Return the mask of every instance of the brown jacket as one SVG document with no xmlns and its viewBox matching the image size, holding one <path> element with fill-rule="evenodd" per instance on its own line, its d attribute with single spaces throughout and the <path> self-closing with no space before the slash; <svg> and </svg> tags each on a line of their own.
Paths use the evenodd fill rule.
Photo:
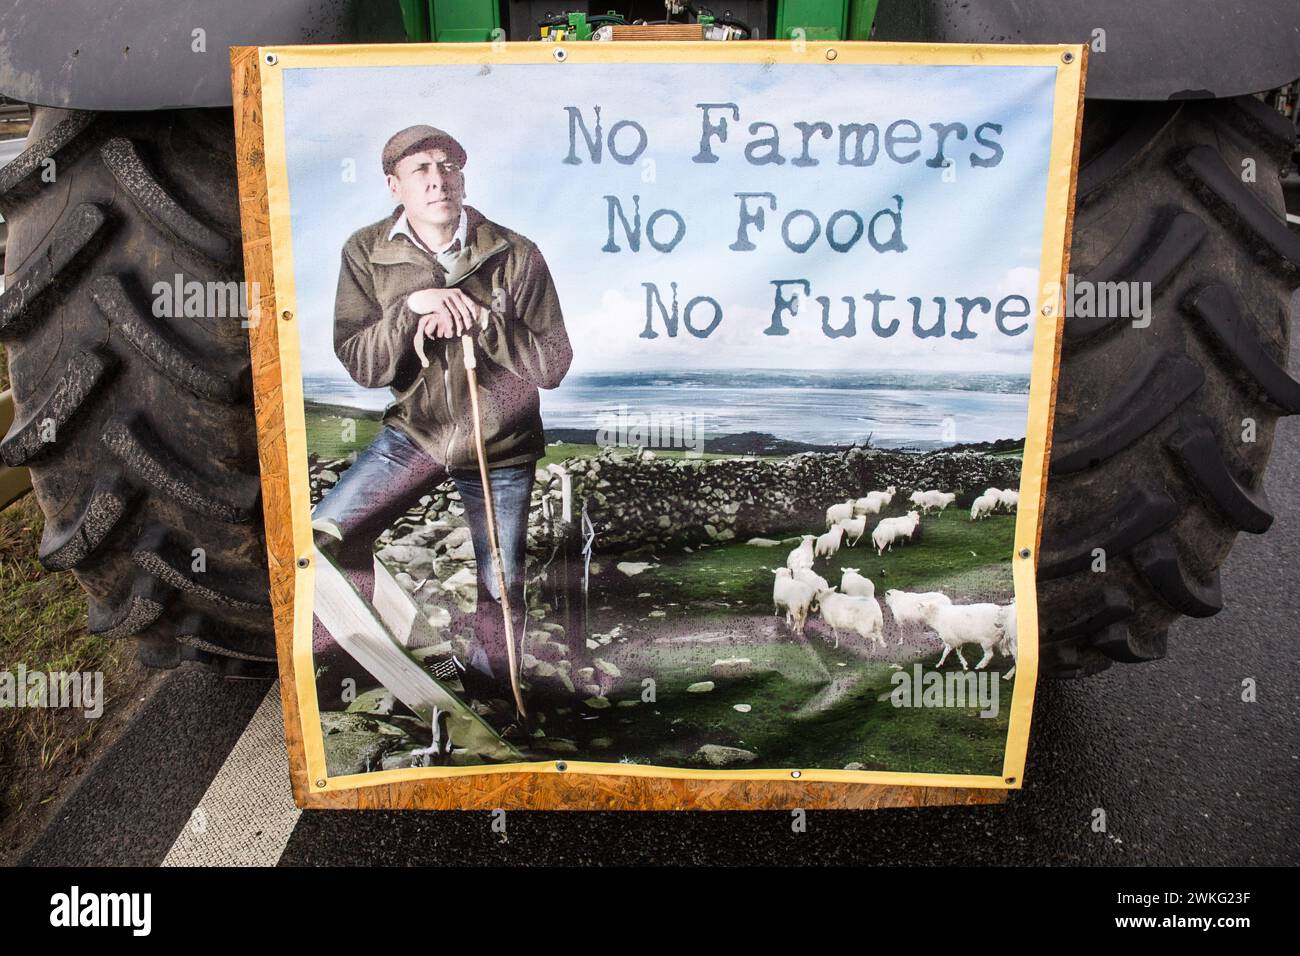
<svg viewBox="0 0 1300 956">
<path fill-rule="evenodd" d="M 431 255 L 402 235 L 387 238 L 402 210 L 399 206 L 388 218 L 357 230 L 344 245 L 335 309 L 334 339 L 336 354 L 355 381 L 365 387 L 390 387 L 395 398 L 383 418 L 409 435 L 429 454 L 452 469 L 476 469 L 467 375 L 460 339 L 427 339 L 424 347 L 431 366 L 423 369 L 413 346 L 418 318 L 406 305 L 407 296 L 420 289 L 456 286 L 488 311 L 486 328 L 475 327 L 478 394 L 488 461 L 495 467 L 534 461 L 545 454 L 537 388 L 558 387 L 569 367 L 572 353 L 551 274 L 539 250 L 532 241 L 485 218 L 467 206 L 467 254 L 451 275 Z"/>
</svg>

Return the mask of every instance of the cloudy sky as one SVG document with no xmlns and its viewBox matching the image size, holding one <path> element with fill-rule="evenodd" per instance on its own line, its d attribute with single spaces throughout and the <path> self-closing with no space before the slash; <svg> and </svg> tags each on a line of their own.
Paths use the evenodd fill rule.
<svg viewBox="0 0 1300 956">
<path fill-rule="evenodd" d="M 943 67 L 682 65 L 447 66 L 288 70 L 284 80 L 295 271 L 306 374 L 346 377 L 333 355 L 331 326 L 340 250 L 349 233 L 392 212 L 378 157 L 386 138 L 404 126 L 423 122 L 451 131 L 467 148 L 467 203 L 536 241 L 551 267 L 576 352 L 574 370 L 745 367 L 820 369 L 901 368 L 1028 372 L 1033 333 L 1010 338 L 995 331 L 991 315 L 976 317 L 974 341 L 912 337 L 907 296 L 921 296 L 927 325 L 936 313 L 933 296 L 948 297 L 950 331 L 958 296 L 1033 295 L 1037 286 L 1051 128 L 1054 70 L 1046 67 Z M 780 223 L 791 209 L 811 209 L 824 224 L 837 209 L 850 209 L 867 219 L 902 195 L 905 252 L 876 252 L 864 239 L 845 254 L 831 251 L 824 236 L 803 256 L 781 242 Z M 837 165 L 837 139 L 812 141 L 816 167 L 792 166 L 802 141 L 794 122 L 874 123 L 881 129 L 905 117 L 923 129 L 922 158 L 903 166 L 881 154 L 869 168 Z M 685 237 L 671 253 L 630 252 L 620 228 L 621 253 L 607 254 L 607 194 L 621 197 L 630 217 L 632 195 L 639 195 L 643 219 L 659 207 L 677 210 L 688 224 Z M 597 105 L 605 131 L 622 118 L 642 124 L 650 144 L 635 164 L 593 163 L 579 139 L 580 165 L 568 165 L 569 119 L 564 107 L 577 106 L 592 127 Z M 666 302 L 676 281 L 680 303 L 702 294 L 719 302 L 724 318 L 709 338 L 662 335 L 652 341 L 638 337 L 646 322 L 646 282 L 657 283 Z M 809 279 L 813 296 L 829 296 L 836 326 L 847 315 L 842 296 L 858 296 L 858 336 L 829 340 L 820 329 L 821 307 L 810 301 L 796 318 L 786 315 L 787 337 L 764 336 L 773 309 L 773 279 Z M 954 182 L 922 162 L 934 153 L 935 123 L 1002 124 L 1003 161 L 993 169 L 969 166 L 973 142 L 950 139 L 945 153 L 956 161 Z M 741 191 L 775 193 L 777 205 L 751 252 L 733 252 Z M 712 141 L 717 164 L 693 164 L 701 136 L 701 103 L 737 103 L 741 121 L 728 120 L 728 142 Z M 776 124 L 787 163 L 754 167 L 743 158 L 751 122 Z M 881 339 L 865 328 L 871 310 L 859 296 L 879 289 L 899 298 L 882 312 L 905 320 L 899 335 Z M 618 146 L 630 150 L 636 137 L 624 130 Z M 852 232 L 846 218 L 836 234 Z"/>
</svg>

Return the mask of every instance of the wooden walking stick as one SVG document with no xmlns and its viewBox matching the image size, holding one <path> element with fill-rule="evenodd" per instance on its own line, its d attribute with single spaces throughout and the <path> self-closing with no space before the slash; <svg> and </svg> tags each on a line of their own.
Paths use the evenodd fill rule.
<svg viewBox="0 0 1300 956">
<path fill-rule="evenodd" d="M 507 638 L 507 648 L 510 682 L 519 718 L 523 721 L 528 718 L 521 692 L 512 615 L 498 539 L 497 527 L 477 393 L 476 361 L 474 351 L 474 340 L 470 334 L 462 334 L 461 339 L 465 367 L 467 372 L 473 422 L 473 433 L 485 503 L 485 511 L 490 548 Z"/>
</svg>

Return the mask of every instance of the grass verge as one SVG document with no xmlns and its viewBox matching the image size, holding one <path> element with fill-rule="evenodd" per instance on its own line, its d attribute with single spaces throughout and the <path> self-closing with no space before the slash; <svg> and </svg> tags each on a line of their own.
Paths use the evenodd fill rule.
<svg viewBox="0 0 1300 956">
<path fill-rule="evenodd" d="M 145 673 L 135 661 L 133 643 L 108 641 L 86 632 L 86 598 L 72 572 L 47 572 L 36 558 L 44 519 L 31 493 L 0 513 L 0 671 L 14 676 L 20 664 L 28 672 L 102 672 L 105 697 L 102 716 L 89 720 L 82 710 L 0 706 L 0 859 L 11 863 L 45 823 L 53 809 L 118 732 L 157 676 Z M 0 389 L 6 385 L 5 360 L 0 350 Z"/>
</svg>

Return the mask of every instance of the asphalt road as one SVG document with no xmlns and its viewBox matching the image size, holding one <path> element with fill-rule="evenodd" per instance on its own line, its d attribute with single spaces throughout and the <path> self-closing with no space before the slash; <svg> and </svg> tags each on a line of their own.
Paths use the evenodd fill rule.
<svg viewBox="0 0 1300 956">
<path fill-rule="evenodd" d="M 1177 624 L 1166 661 L 1115 669 L 1086 681 L 1040 684 L 1024 789 L 1000 807 L 809 813 L 807 833 L 793 834 L 787 813 L 509 813 L 507 842 L 491 831 L 488 813 L 301 813 L 279 858 L 280 865 L 523 864 L 750 864 L 817 863 L 1156 865 L 1275 865 L 1300 863 L 1300 579 L 1300 416 L 1281 423 L 1265 486 L 1278 517 L 1268 535 L 1242 535 L 1221 574 L 1227 607 L 1214 618 Z M 168 678 L 133 725 L 68 799 L 23 862 L 88 866 L 160 863 L 266 692 L 264 686 L 223 684 L 200 671 L 180 670 Z M 1258 701 L 1242 702 L 1242 680 L 1257 681 Z M 1097 809 L 1105 811 L 1106 832 L 1092 829 Z"/>
</svg>

